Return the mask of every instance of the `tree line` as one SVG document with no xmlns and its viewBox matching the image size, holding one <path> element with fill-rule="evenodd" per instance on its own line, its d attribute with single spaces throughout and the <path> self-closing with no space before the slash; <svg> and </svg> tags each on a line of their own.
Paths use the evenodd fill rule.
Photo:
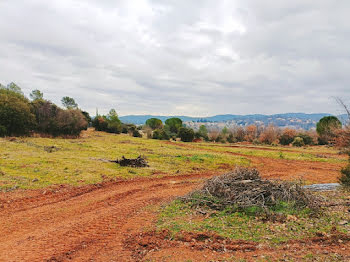
<svg viewBox="0 0 350 262">
<path fill-rule="evenodd" d="M 154 118 L 148 119 L 142 129 L 146 134 L 148 138 L 166 140 L 179 138 L 185 142 L 199 141 L 199 140 L 224 143 L 249 142 L 256 144 L 263 144 L 278 145 L 276 144 L 299 146 L 320 144 L 318 145 L 334 144 L 339 134 L 338 133 L 342 128 L 341 122 L 335 116 L 328 116 L 322 118 L 317 124 L 316 131 L 294 130 L 296 129 L 286 128 L 282 129 L 272 125 L 266 126 L 250 125 L 245 127 L 241 126 L 237 126 L 229 129 L 225 127 L 220 130 L 216 129 L 208 129 L 205 125 L 201 125 L 198 130 L 194 130 L 185 126 L 179 118 L 173 118 L 167 119 L 164 124 L 160 119 Z"/>
<path fill-rule="evenodd" d="M 32 133 L 46 134 L 54 136 L 79 136 L 80 132 L 91 125 L 98 131 L 103 131 L 111 133 L 128 133 L 135 137 L 141 137 L 143 132 L 148 138 L 164 140 L 177 139 L 186 142 L 198 141 L 200 140 L 225 143 L 246 142 L 257 144 L 275 144 L 301 146 L 319 144 L 332 144 L 344 141 L 343 136 L 342 125 L 340 121 L 334 116 L 323 117 L 317 124 L 316 131 L 308 131 L 291 129 L 289 128 L 281 129 L 272 125 L 266 126 L 249 125 L 245 127 L 239 126 L 229 129 L 225 127 L 221 130 L 209 129 L 204 124 L 197 130 L 193 130 L 185 125 L 180 118 L 169 118 L 163 123 L 160 119 L 154 118 L 149 118 L 143 126 L 136 126 L 132 124 L 126 124 L 121 122 L 115 109 L 111 109 L 107 115 L 97 115 L 92 119 L 87 112 L 79 109 L 78 105 L 73 98 L 66 96 L 61 99 L 62 104 L 64 108 L 59 107 L 50 101 L 45 99 L 43 93 L 38 90 L 34 90 L 29 94 L 30 99 L 25 97 L 20 87 L 13 83 L 11 83 L 6 86 L 0 85 L 0 136 L 18 136 L 29 135 Z"/>
<path fill-rule="evenodd" d="M 44 99 L 42 91 L 37 90 L 33 90 L 30 95 L 30 100 L 23 93 L 20 87 L 14 83 L 11 83 L 6 86 L 0 84 L 0 136 L 24 136 L 36 133 L 44 134 L 54 136 L 79 136 L 81 131 L 87 129 L 89 123 L 91 119 L 88 113 L 81 110 L 76 103 L 73 98 L 67 97 L 63 97 L 61 101 L 65 108 L 61 108 L 50 101 Z"/>
</svg>

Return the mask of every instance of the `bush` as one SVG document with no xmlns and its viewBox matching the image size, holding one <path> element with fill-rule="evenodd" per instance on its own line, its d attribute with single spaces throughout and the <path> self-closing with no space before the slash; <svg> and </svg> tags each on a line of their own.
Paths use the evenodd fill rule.
<svg viewBox="0 0 350 262">
<path fill-rule="evenodd" d="M 121 128 L 121 133 L 133 135 L 133 134 L 136 129 L 137 132 L 137 127 L 133 124 L 126 124 L 122 123 Z"/>
<path fill-rule="evenodd" d="M 72 109 L 64 110 L 58 107 L 54 104 L 48 101 L 42 100 L 37 100 L 32 103 L 32 110 L 34 113 L 36 120 L 35 132 L 49 134 L 53 136 L 65 135 L 69 135 L 78 136 L 82 130 L 86 130 L 88 126 L 85 115 L 78 109 Z"/>
<path fill-rule="evenodd" d="M 348 155 L 349 157 L 347 166 L 341 169 L 341 175 L 339 179 L 340 184 L 347 188 L 350 188 L 350 152 L 348 152 Z"/>
<path fill-rule="evenodd" d="M 262 133 L 260 134 L 259 141 L 262 143 L 267 144 L 271 144 L 275 142 L 277 140 L 278 136 L 278 128 L 272 125 L 269 125 L 268 127 L 264 129 Z"/>
<path fill-rule="evenodd" d="M 305 133 L 300 133 L 296 136 L 302 138 L 304 142 L 305 145 L 312 145 L 314 144 L 313 139 L 311 136 Z"/>
<path fill-rule="evenodd" d="M 32 109 L 35 115 L 36 119 L 36 125 L 35 130 L 36 132 L 49 134 L 54 136 L 65 135 L 69 135 L 78 136 L 82 130 L 86 130 L 88 126 L 88 123 L 85 116 L 80 109 L 74 109 L 64 110 L 60 108 L 48 101 L 42 100 L 37 100 L 32 103 Z"/>
<path fill-rule="evenodd" d="M 0 137 L 6 136 L 7 132 L 7 130 L 4 126 L 0 125 Z"/>
<path fill-rule="evenodd" d="M 31 111 L 31 107 L 28 99 L 24 97 L 21 93 L 10 90 L 6 88 L 0 88 L 0 124 L 1 128 L 0 133 L 1 136 L 13 136 L 28 135 L 35 125 L 35 117 Z"/>
<path fill-rule="evenodd" d="M 165 140 L 169 140 L 170 138 L 167 132 L 163 129 L 158 129 L 154 131 L 153 134 L 152 138 L 154 139 Z"/>
<path fill-rule="evenodd" d="M 296 135 L 296 131 L 293 129 L 285 128 L 282 133 L 282 134 L 279 139 L 281 145 L 288 145 L 292 143 Z"/>
<path fill-rule="evenodd" d="M 194 138 L 194 133 L 193 129 L 184 127 L 182 127 L 179 129 L 179 133 L 178 135 L 181 139 L 181 141 L 186 142 L 192 142 Z"/>
<path fill-rule="evenodd" d="M 133 137 L 142 137 L 141 133 L 137 130 L 135 129 L 132 133 Z"/>
<path fill-rule="evenodd" d="M 233 134 L 231 132 L 227 138 L 227 142 L 230 143 L 236 143 L 237 141 Z"/>
<path fill-rule="evenodd" d="M 292 143 L 293 146 L 297 147 L 301 147 L 305 145 L 304 140 L 300 137 L 295 137 Z"/>
<path fill-rule="evenodd" d="M 82 130 L 86 130 L 88 125 L 88 124 L 84 115 L 83 115 L 79 109 L 71 109 L 65 110 L 59 109 L 55 120 L 57 121 L 57 129 L 55 133 L 52 135 L 69 135 L 78 136 Z"/>
<path fill-rule="evenodd" d="M 339 181 L 344 187 L 349 188 L 350 188 L 350 165 L 349 163 L 346 167 L 341 170 L 341 178 L 340 176 Z"/>
<path fill-rule="evenodd" d="M 120 121 L 116 112 L 113 108 L 112 108 L 107 116 L 96 116 L 92 122 L 92 126 L 95 127 L 95 130 L 100 131 L 104 131 L 106 132 L 120 134 L 123 130 L 122 122 Z"/>
<path fill-rule="evenodd" d="M 105 116 L 96 116 L 92 122 L 92 126 L 96 129 L 95 130 L 99 131 L 103 131 L 107 132 L 108 130 L 108 125 L 107 120 Z"/>
</svg>

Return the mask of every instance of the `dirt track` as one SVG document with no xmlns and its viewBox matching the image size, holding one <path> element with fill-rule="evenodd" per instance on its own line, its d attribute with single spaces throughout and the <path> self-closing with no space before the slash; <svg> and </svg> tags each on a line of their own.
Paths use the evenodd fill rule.
<svg viewBox="0 0 350 262">
<path fill-rule="evenodd" d="M 126 237 L 131 235 L 151 226 L 155 218 L 155 214 L 149 211 L 150 206 L 159 204 L 180 195 L 185 194 L 195 187 L 199 185 L 203 178 L 211 177 L 213 173 L 197 174 L 158 178 L 138 179 L 128 181 L 110 182 L 100 185 L 85 186 L 80 188 L 60 187 L 48 190 L 20 191 L 0 194 L 0 261 L 64 261 L 68 260 L 79 261 L 133 261 L 132 254 L 123 244 Z M 295 178 L 299 176 L 325 182 L 333 182 L 338 174 L 339 166 L 334 164 L 297 161 L 278 160 L 265 158 L 247 157 L 262 171 L 263 177 L 284 178 Z M 168 253 L 163 249 L 164 256 Z"/>
<path fill-rule="evenodd" d="M 59 188 L 57 192 L 45 194 L 45 190 L 40 191 L 8 193 L 0 196 L 2 207 L 0 214 L 0 261 L 59 261 L 71 259 L 78 261 L 122 261 L 131 260 L 129 251 L 124 250 L 122 241 L 127 233 L 143 228 L 152 222 L 152 218 L 147 217 L 145 207 L 168 200 L 172 197 L 186 193 L 197 184 L 185 181 L 198 178 L 198 174 L 189 176 L 169 177 L 157 179 L 142 179 L 112 183 L 107 183 L 101 186 L 89 186 L 77 189 Z M 205 177 L 211 174 L 199 176 Z"/>
</svg>

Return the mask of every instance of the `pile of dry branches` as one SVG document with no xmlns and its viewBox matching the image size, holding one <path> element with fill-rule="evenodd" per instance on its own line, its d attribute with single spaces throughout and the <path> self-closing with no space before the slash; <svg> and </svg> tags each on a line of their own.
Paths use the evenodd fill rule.
<svg viewBox="0 0 350 262">
<path fill-rule="evenodd" d="M 118 159 L 114 161 L 110 161 L 113 162 L 120 164 L 120 166 L 140 167 L 147 167 L 149 166 L 147 162 L 144 157 L 138 156 L 137 158 L 133 159 L 128 159 L 123 156 L 120 160 Z"/>
<path fill-rule="evenodd" d="M 202 189 L 191 192 L 191 193 L 182 199 L 189 202 L 196 206 L 206 206 L 212 209 L 218 210 L 222 210 L 228 207 L 242 208 L 253 207 L 260 207 L 264 209 L 275 206 L 281 202 L 286 202 L 293 203 L 296 207 L 301 208 L 307 207 L 316 210 L 320 207 L 317 199 L 312 194 L 308 192 L 299 184 L 287 182 L 274 182 L 261 179 L 258 170 L 240 167 L 231 172 L 207 180 Z"/>
</svg>

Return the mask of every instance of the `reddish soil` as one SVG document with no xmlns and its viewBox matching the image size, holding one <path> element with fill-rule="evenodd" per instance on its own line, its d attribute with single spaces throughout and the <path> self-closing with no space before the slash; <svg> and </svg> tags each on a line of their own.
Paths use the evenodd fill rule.
<svg viewBox="0 0 350 262">
<path fill-rule="evenodd" d="M 273 179 L 290 180 L 288 181 L 301 180 L 310 183 L 332 183 L 337 182 L 340 168 L 347 164 L 321 162 L 298 160 L 275 159 L 266 157 L 249 156 L 244 154 L 231 152 L 228 151 L 224 153 L 246 158 L 250 160 L 253 167 L 255 167 L 261 172 L 263 177 Z M 183 144 L 176 144 L 178 146 L 191 148 L 208 152 L 211 149 L 202 149 L 191 144 Z M 347 156 L 344 155 L 336 155 L 336 158 L 343 159 Z M 213 145 L 213 152 L 215 152 L 215 148 Z"/>
<path fill-rule="evenodd" d="M 226 239 L 220 236 L 210 233 L 193 233 L 181 232 L 180 237 L 170 240 L 168 231 L 157 232 L 150 231 L 128 236 L 125 242 L 125 248 L 132 250 L 132 257 L 137 261 L 145 260 L 158 261 L 217 261 L 218 257 L 221 261 L 230 258 L 240 259 L 244 259 L 250 261 L 254 261 L 259 258 L 269 257 L 269 262 L 272 259 L 282 261 L 289 261 L 288 259 L 298 260 L 304 258 L 306 254 L 328 255 L 333 254 L 337 254 L 343 261 L 350 258 L 350 236 L 336 231 L 329 235 L 318 233 L 317 236 L 302 240 L 285 242 L 277 247 L 271 247 L 265 244 L 260 244 L 252 241 L 234 240 Z"/>
<path fill-rule="evenodd" d="M 107 182 L 97 185 L 92 185 L 75 188 L 67 186 L 55 187 L 43 190 L 31 190 L 0 193 L 0 261 L 134 261 L 140 259 L 153 259 L 157 261 L 182 261 L 189 259 L 196 261 L 204 261 L 232 256 L 250 259 L 270 254 L 274 256 L 284 254 L 290 254 L 297 257 L 304 252 L 337 252 L 341 254 L 350 254 L 350 248 L 345 237 L 326 239 L 314 242 L 307 241 L 289 244 L 281 248 L 283 252 L 266 247 L 255 246 L 250 243 L 233 242 L 228 244 L 233 248 L 226 248 L 226 253 L 220 249 L 222 243 L 218 243 L 218 249 L 212 248 L 207 248 L 202 244 L 193 245 L 192 241 L 181 240 L 182 244 L 176 243 L 170 244 L 157 236 L 148 235 L 148 240 L 139 237 L 141 232 L 152 227 L 156 218 L 156 214 L 153 209 L 177 196 L 183 195 L 201 184 L 202 179 L 210 177 L 215 173 L 202 173 L 158 178 L 143 178 L 125 181 Z M 263 177 L 287 179 L 296 179 L 301 178 L 315 182 L 335 182 L 338 175 L 339 165 L 317 162 L 279 160 L 244 156 L 252 161 L 253 165 L 261 170 Z M 149 250 L 148 245 L 154 241 L 159 244 L 154 248 Z M 217 172 L 224 173 L 224 169 Z"/>
</svg>

